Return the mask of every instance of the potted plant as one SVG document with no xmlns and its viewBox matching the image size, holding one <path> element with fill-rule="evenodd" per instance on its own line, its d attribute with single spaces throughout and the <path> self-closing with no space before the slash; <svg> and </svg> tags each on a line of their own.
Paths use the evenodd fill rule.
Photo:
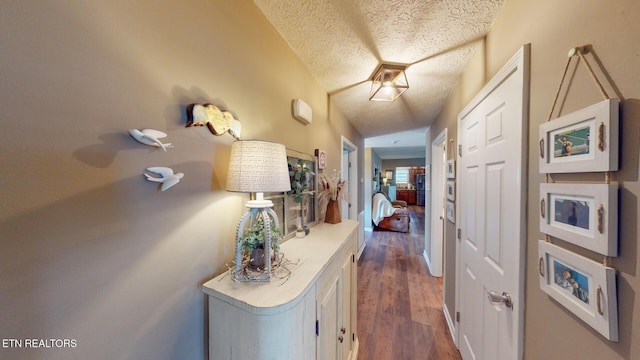
<svg viewBox="0 0 640 360">
<path fill-rule="evenodd" d="M 246 230 L 245 230 L 241 238 L 241 242 L 243 250 L 243 257 L 249 261 L 249 266 L 256 269 L 263 268 L 265 263 L 264 258 L 265 233 L 264 220 L 259 215 Z M 279 251 L 280 243 L 282 236 L 279 228 L 272 221 L 271 226 L 271 241 L 272 259 L 277 261 Z"/>
</svg>

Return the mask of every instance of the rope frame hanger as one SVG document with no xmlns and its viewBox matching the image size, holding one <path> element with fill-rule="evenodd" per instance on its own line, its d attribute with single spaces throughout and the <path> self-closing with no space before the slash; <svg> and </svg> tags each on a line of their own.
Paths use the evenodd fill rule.
<svg viewBox="0 0 640 360">
<path fill-rule="evenodd" d="M 561 90 L 566 78 L 572 59 L 577 57 L 579 62 L 580 61 L 584 63 L 590 76 L 595 83 L 600 93 L 605 100 L 610 98 L 602 83 L 596 75 L 591 65 L 585 56 L 585 54 L 591 53 L 595 56 L 591 44 L 571 48 L 568 52 L 568 56 L 560 82 L 556 91 L 550 111 L 548 116 L 547 121 L 551 121 L 559 98 Z M 598 146 L 601 150 L 604 146 L 602 124 L 599 129 Z M 610 184 L 611 178 L 611 172 L 608 171 L 604 173 L 604 181 L 606 184 Z M 545 183 L 554 182 L 550 174 L 546 172 L 545 177 Z M 599 61 L 595 61 L 600 65 L 600 69 L 607 79 L 609 79 L 604 68 L 602 66 Z M 611 84 L 614 89 L 616 87 Z"/>
<path fill-rule="evenodd" d="M 568 56 L 561 79 L 555 94 L 551 108 L 548 115 L 547 122 L 551 121 L 559 99 L 562 88 L 566 80 L 571 63 L 574 58 L 577 58 L 576 70 L 580 62 L 584 64 L 591 78 L 595 84 L 600 94 L 605 100 L 610 98 L 602 83 L 596 75 L 593 68 L 585 55 L 591 53 L 596 60 L 602 72 L 609 82 L 614 91 L 620 97 L 617 90 L 608 76 L 605 70 L 593 51 L 591 44 L 572 48 L 568 52 Z M 604 180 L 605 184 L 610 184 L 612 174 L 609 170 L 604 173 Z M 611 267 L 611 259 L 608 255 L 603 257 L 603 265 L 607 267 Z M 545 183 L 553 182 L 550 173 L 545 173 Z M 549 243 L 554 243 L 551 235 L 545 234 L 545 241 Z M 602 139 L 600 136 L 598 147 L 602 148 Z M 545 206 L 543 200 L 540 211 L 544 214 L 543 206 Z M 569 88 L 566 89 L 568 94 Z M 559 112 L 558 117 L 561 117 Z"/>
</svg>

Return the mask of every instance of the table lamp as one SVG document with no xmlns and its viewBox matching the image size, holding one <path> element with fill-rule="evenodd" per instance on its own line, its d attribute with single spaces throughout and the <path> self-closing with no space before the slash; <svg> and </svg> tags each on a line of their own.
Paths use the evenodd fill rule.
<svg viewBox="0 0 640 360">
<path fill-rule="evenodd" d="M 232 144 L 229 168 L 226 186 L 226 191 L 251 193 L 250 199 L 245 205 L 249 209 L 243 216 L 239 223 L 236 235 L 235 252 L 235 263 L 233 271 L 233 281 L 269 281 L 272 275 L 271 262 L 271 223 L 274 222 L 275 227 L 279 229 L 279 223 L 277 215 L 272 209 L 273 205 L 272 201 L 264 198 L 264 192 L 285 192 L 291 190 L 285 145 L 259 140 L 239 140 Z M 243 268 L 243 251 L 241 238 L 247 222 L 255 222 L 259 218 L 263 219 L 265 237 L 264 250 L 265 262 L 264 271 L 250 272 Z M 275 252 L 276 260 L 279 254 Z"/>
</svg>

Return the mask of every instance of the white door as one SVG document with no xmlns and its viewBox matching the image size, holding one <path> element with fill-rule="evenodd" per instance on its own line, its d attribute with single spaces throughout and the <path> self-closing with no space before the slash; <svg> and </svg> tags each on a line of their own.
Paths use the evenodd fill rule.
<svg viewBox="0 0 640 360">
<path fill-rule="evenodd" d="M 522 358 L 523 344 L 524 284 L 526 221 L 526 137 L 528 122 L 528 69 L 529 49 L 528 45 L 520 50 L 458 116 L 458 142 L 461 146 L 458 171 L 458 226 L 461 231 L 458 268 L 459 280 L 460 337 L 458 346 L 464 359 L 509 360 Z"/>
</svg>

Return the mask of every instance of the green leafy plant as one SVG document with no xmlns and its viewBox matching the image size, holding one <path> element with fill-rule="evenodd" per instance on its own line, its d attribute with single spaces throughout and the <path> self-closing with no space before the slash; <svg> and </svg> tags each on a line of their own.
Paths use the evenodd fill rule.
<svg viewBox="0 0 640 360">
<path fill-rule="evenodd" d="M 254 250 L 260 248 L 264 248 L 265 238 L 266 234 L 265 233 L 264 221 L 261 216 L 257 216 L 257 218 L 243 233 L 241 240 L 242 248 L 245 249 L 250 256 Z M 279 229 L 274 222 L 271 222 L 271 249 L 275 252 L 279 250 L 280 242 L 282 236 Z"/>
<path fill-rule="evenodd" d="M 310 183 L 310 176 L 315 174 L 314 173 L 311 168 L 313 162 L 293 158 L 289 158 L 288 160 L 290 180 L 291 182 L 291 190 L 286 195 L 293 195 L 295 202 L 299 203 L 303 201 L 304 192 L 308 190 Z"/>
</svg>

